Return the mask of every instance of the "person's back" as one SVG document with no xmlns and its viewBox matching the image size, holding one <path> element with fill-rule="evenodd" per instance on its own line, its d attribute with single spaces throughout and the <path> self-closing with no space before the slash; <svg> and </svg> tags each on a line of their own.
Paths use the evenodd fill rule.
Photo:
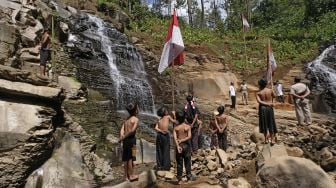
<svg viewBox="0 0 336 188">
<path fill-rule="evenodd" d="M 136 126 L 137 121 L 138 123 L 138 118 L 134 116 L 131 116 L 130 118 L 125 121 L 124 126 L 125 135 L 129 133 L 129 137 L 135 136 L 135 131 L 134 133 L 130 133 L 134 128 L 134 126 Z"/>
<path fill-rule="evenodd" d="M 222 128 L 225 126 L 226 122 L 226 116 L 223 114 L 219 116 L 216 116 L 216 119 L 219 127 Z"/>
<path fill-rule="evenodd" d="M 260 97 L 261 101 L 267 102 L 268 103 L 272 103 L 273 97 L 274 99 L 274 94 L 272 90 L 268 88 L 265 88 L 263 89 L 256 94 Z"/>
<path fill-rule="evenodd" d="M 298 82 L 300 83 L 295 83 L 295 84 L 291 86 L 291 91 L 289 92 L 294 93 L 296 93 L 294 94 L 301 96 L 299 95 L 304 95 L 308 88 L 305 84 Z"/>
<path fill-rule="evenodd" d="M 186 168 L 187 179 L 190 180 L 192 179 L 191 172 L 191 151 L 190 144 L 189 140 L 191 139 L 191 130 L 190 126 L 185 123 L 184 124 L 185 118 L 185 113 L 182 111 L 177 111 L 176 114 L 176 120 L 178 121 L 178 125 L 174 127 L 174 139 L 176 146 L 176 150 L 177 174 L 178 184 L 180 184 L 182 179 L 183 169 L 183 163 L 184 161 L 185 170 Z"/>
</svg>

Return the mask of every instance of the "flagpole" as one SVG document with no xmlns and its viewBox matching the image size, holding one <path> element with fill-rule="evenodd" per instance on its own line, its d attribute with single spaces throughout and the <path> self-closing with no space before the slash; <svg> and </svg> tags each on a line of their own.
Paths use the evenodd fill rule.
<svg viewBox="0 0 336 188">
<path fill-rule="evenodd" d="M 174 76 L 174 60 L 172 63 L 172 72 L 171 76 L 172 86 L 172 108 L 174 112 L 175 110 L 175 91 Z"/>
<path fill-rule="evenodd" d="M 244 43 L 244 47 L 245 57 L 245 61 L 247 64 L 247 51 L 246 44 L 245 33 L 245 29 L 243 21 L 243 14 L 241 14 L 242 26 L 243 37 Z"/>
<path fill-rule="evenodd" d="M 268 60 L 268 64 L 270 64 L 269 56 L 270 42 L 270 37 L 268 40 L 268 48 L 267 52 Z M 270 78 L 271 78 L 271 88 L 273 92 L 273 71 Z M 269 65 L 271 69 L 272 69 L 271 65 Z"/>
</svg>

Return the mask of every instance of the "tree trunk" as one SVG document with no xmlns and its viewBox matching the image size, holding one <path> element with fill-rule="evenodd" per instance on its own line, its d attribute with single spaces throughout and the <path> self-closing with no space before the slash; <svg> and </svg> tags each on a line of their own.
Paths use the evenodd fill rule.
<svg viewBox="0 0 336 188">
<path fill-rule="evenodd" d="M 193 26 L 192 11 L 192 0 L 187 0 L 188 11 L 189 23 L 190 26 Z"/>
<path fill-rule="evenodd" d="M 201 0 L 201 28 L 203 28 L 205 24 L 204 21 L 204 0 Z"/>
</svg>

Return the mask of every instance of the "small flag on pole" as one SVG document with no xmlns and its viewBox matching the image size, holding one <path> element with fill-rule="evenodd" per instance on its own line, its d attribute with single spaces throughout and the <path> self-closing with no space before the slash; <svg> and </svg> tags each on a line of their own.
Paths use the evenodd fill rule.
<svg viewBox="0 0 336 188">
<path fill-rule="evenodd" d="M 247 20 L 243 14 L 241 14 L 242 23 L 243 31 L 243 32 L 247 32 L 249 30 L 250 26 Z"/>
<path fill-rule="evenodd" d="M 169 28 L 165 43 L 161 57 L 159 66 L 158 71 L 161 74 L 168 66 L 175 65 L 182 65 L 184 62 L 184 58 L 183 53 L 184 49 L 184 45 L 181 33 L 176 15 L 176 13 L 175 9 L 174 9 L 172 21 Z"/>
<path fill-rule="evenodd" d="M 275 68 L 276 70 L 277 66 L 274 56 L 271 45 L 270 46 L 270 42 L 269 41 L 268 48 L 267 63 L 268 63 L 267 74 L 267 81 L 269 82 L 271 81 L 273 76 L 274 76 Z"/>
</svg>

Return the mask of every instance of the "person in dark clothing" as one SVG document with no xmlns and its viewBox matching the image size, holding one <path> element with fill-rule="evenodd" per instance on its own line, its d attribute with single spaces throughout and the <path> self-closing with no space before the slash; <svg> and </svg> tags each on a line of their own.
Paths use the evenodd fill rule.
<svg viewBox="0 0 336 188">
<path fill-rule="evenodd" d="M 224 114 L 225 108 L 224 106 L 220 106 L 217 108 L 218 114 L 215 118 L 215 122 L 217 129 L 218 144 L 220 149 L 223 149 L 225 152 L 227 149 L 227 131 L 228 121 L 226 115 Z"/>
<path fill-rule="evenodd" d="M 199 138 L 200 132 L 200 127 L 198 119 L 199 113 L 198 108 L 194 105 L 193 101 L 193 97 L 190 95 L 188 95 L 186 99 L 187 100 L 187 104 L 185 106 L 185 115 L 186 123 L 190 125 L 191 127 L 192 138 L 191 142 L 192 148 L 193 153 L 196 153 L 198 149 Z"/>
<path fill-rule="evenodd" d="M 171 122 L 176 124 L 175 117 L 174 118 L 174 119 L 168 114 L 168 110 L 164 107 L 162 107 L 157 111 L 157 115 L 161 117 L 157 124 L 156 123 L 155 130 L 157 131 L 156 146 L 156 153 L 157 169 L 160 170 L 170 170 L 171 165 L 170 162 L 170 137 L 168 129 L 170 121 Z M 175 112 L 173 112 L 173 115 L 175 116 Z"/>
<path fill-rule="evenodd" d="M 258 84 L 260 89 L 257 93 L 256 95 L 257 101 L 259 104 L 259 129 L 260 133 L 263 133 L 265 137 L 265 143 L 269 143 L 269 137 L 270 139 L 271 144 L 275 144 L 276 140 L 276 137 L 277 129 L 274 116 L 273 105 L 273 99 L 275 96 L 274 91 L 273 93 L 272 89 L 266 88 L 267 82 L 266 80 L 262 79 L 258 81 Z"/>
<path fill-rule="evenodd" d="M 126 108 L 129 114 L 129 116 L 127 120 L 123 123 L 120 133 L 120 140 L 118 141 L 122 142 L 123 147 L 122 145 L 123 150 L 122 155 L 122 161 L 124 162 L 125 174 L 125 179 L 128 180 L 133 181 L 138 179 L 138 175 L 134 175 L 133 173 L 134 167 L 133 160 L 136 155 L 135 153 L 136 147 L 136 138 L 135 136 L 138 125 L 139 118 L 138 120 L 137 116 L 138 112 L 138 108 L 137 104 L 129 103 Z"/>
<path fill-rule="evenodd" d="M 184 161 L 184 165 L 186 170 L 187 179 L 190 180 L 194 180 L 191 174 L 191 148 L 190 144 L 191 134 L 191 127 L 185 123 L 185 113 L 182 111 L 178 110 L 176 113 L 176 120 L 178 121 L 178 125 L 174 128 L 174 133 L 173 131 L 174 136 L 174 140 L 176 145 L 176 152 L 177 172 L 177 176 L 178 184 L 182 184 L 183 163 Z"/>
<path fill-rule="evenodd" d="M 40 74 L 41 76 L 45 76 L 46 68 L 47 64 L 51 59 L 51 40 L 49 34 L 49 30 L 48 28 L 44 29 L 44 30 L 41 42 L 40 53 Z"/>
</svg>

